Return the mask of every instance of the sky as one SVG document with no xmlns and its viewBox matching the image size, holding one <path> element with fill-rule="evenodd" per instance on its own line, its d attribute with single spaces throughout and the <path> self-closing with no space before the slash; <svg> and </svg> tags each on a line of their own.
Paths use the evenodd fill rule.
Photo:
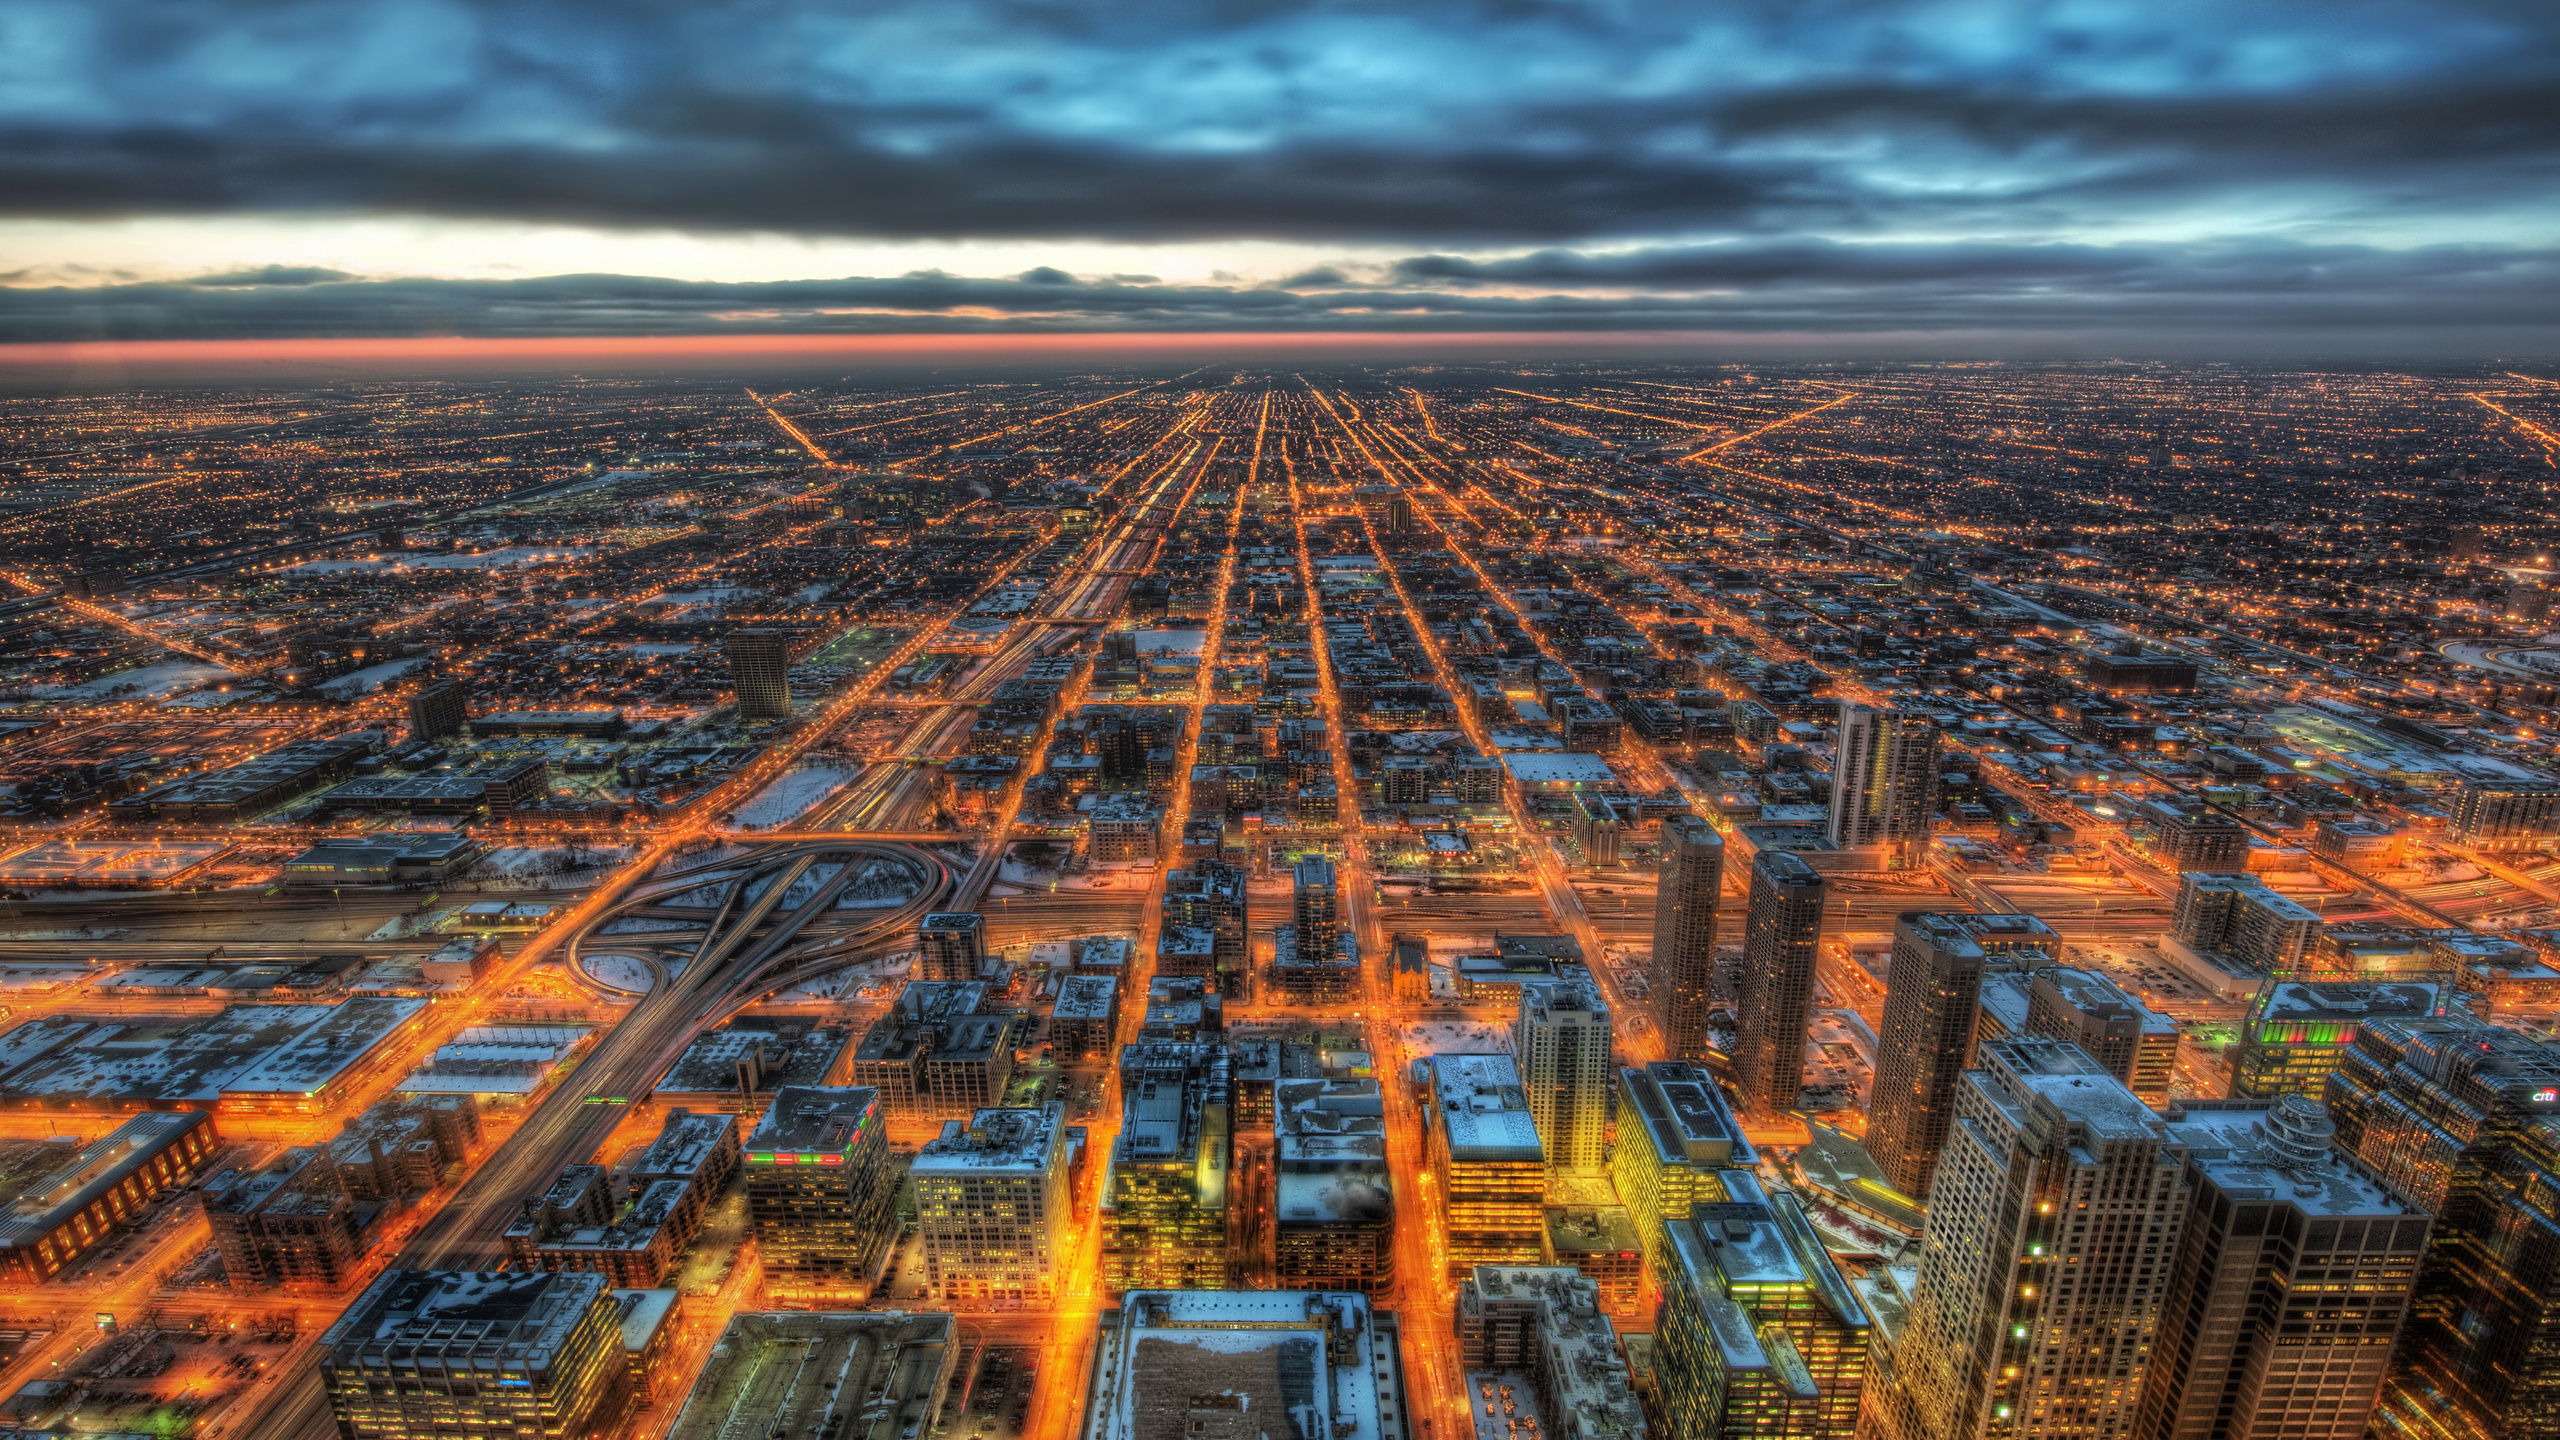
<svg viewBox="0 0 2560 1440">
<path fill-rule="evenodd" d="M 2560 311 L 2560 7 L 2547 0 L 1872 4 L 1817 0 L 1705 5 L 1487 0 L 1347 4 L 884 0 L 851 3 L 0 0 L 0 346 L 468 339 L 609 345 L 635 337 L 1005 343 L 1004 337 L 1537 337 L 1961 351 L 2337 352 L 2450 357 L 2548 353 Z"/>
</svg>

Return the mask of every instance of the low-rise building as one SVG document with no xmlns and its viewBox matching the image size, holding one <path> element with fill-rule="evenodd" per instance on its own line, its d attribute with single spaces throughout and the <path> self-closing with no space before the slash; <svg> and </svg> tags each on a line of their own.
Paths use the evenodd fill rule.
<svg viewBox="0 0 2560 1440">
<path fill-rule="evenodd" d="M 1395 1320 L 1355 1292 L 1219 1291 L 1133 1291 L 1102 1315 L 1079 1440 L 1168 1440 L 1179 1435 L 1209 1440 L 1307 1440 L 1413 1440 Z"/>
<path fill-rule="evenodd" d="M 741 1434 L 843 1437 L 847 1440 L 926 1435 L 938 1428 L 958 1362 L 957 1321 L 948 1313 L 797 1311 L 734 1314 L 715 1342 L 668 1432 L 668 1440 L 731 1440 Z M 861 1428 L 844 1428 L 850 1405 L 858 1401 L 867 1420 Z"/>
<path fill-rule="evenodd" d="M 332 1410 L 344 1434 L 387 1437 L 458 1433 L 578 1436 L 608 1434 L 623 1422 L 633 1398 L 621 1313 L 603 1276 L 578 1272 L 477 1272 L 390 1270 L 379 1276 L 320 1338 L 319 1373 Z"/>
</svg>

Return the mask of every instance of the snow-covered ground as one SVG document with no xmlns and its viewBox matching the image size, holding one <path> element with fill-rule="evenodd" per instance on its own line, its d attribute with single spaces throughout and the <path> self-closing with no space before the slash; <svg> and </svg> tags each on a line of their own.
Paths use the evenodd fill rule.
<svg viewBox="0 0 2560 1440">
<path fill-rule="evenodd" d="M 698 925 L 680 919 L 640 916 L 619 918 L 604 926 L 599 933 L 610 935 L 648 934 L 699 929 Z"/>
<path fill-rule="evenodd" d="M 585 547 L 534 547 L 512 546 L 479 554 L 383 555 L 355 559 L 315 561 L 291 568 L 285 574 L 333 574 L 367 570 L 489 570 L 528 565 L 551 564 L 582 558 L 593 552 Z"/>
<path fill-rule="evenodd" d="M 357 698 L 405 676 L 431 663 L 422 656 L 397 660 L 363 668 L 327 682 L 319 688 L 323 694 L 342 700 Z"/>
<path fill-rule="evenodd" d="M 100 699 L 123 693 L 146 698 L 165 696 L 231 677 L 232 673 L 222 667 L 201 661 L 168 661 L 117 672 L 73 685 L 35 687 L 33 693 L 43 698 Z"/>
<path fill-rule="evenodd" d="M 587 955 L 582 962 L 590 974 L 602 982 L 628 990 L 642 991 L 652 988 L 653 981 L 648 967 L 636 958 L 620 955 Z"/>
<path fill-rule="evenodd" d="M 814 766 L 792 770 L 767 786 L 734 813 L 734 822 L 741 827 L 771 828 L 795 819 L 851 781 L 857 772 L 835 767 Z"/>
</svg>

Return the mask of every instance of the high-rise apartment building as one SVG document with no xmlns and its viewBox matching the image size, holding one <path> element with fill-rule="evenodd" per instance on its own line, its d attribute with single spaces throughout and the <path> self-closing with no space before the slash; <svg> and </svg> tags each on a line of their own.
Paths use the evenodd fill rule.
<svg viewBox="0 0 2560 1440">
<path fill-rule="evenodd" d="M 2560 780 L 2492 760 L 2479 764 L 2480 757 L 2472 757 L 2477 774 L 2465 774 L 2454 794 L 2451 836 L 2459 843 L 2490 851 L 2515 851 L 2545 848 L 2560 831 Z"/>
<path fill-rule="evenodd" d="M 633 1385 L 622 1342 L 622 1320 L 606 1276 L 584 1271 L 439 1272 L 394 1269 L 382 1273 L 320 1337 L 319 1373 L 342 1434 L 389 1439 L 463 1434 L 578 1436 L 613 1433 L 630 1409 Z"/>
<path fill-rule="evenodd" d="M 1063 1106 L 1053 1103 L 1039 1108 L 982 1108 L 967 1125 L 947 1121 L 942 1134 L 921 1148 L 909 1169 L 929 1291 L 937 1299 L 1046 1307 L 1056 1299 L 1056 1273 L 1072 1243 L 1072 1197 Z"/>
<path fill-rule="evenodd" d="M 2318 914 L 2270 888 L 2255 875 L 2200 872 L 2182 874 L 2170 931 L 2172 939 L 2196 951 L 2222 955 L 2242 965 L 2271 973 L 2285 973 L 2299 969 L 2322 931 Z"/>
<path fill-rule="evenodd" d="M 1653 981 L 1667 997 L 1661 1020 L 1668 1056 L 1677 1060 L 1701 1060 L 1709 1053 L 1708 1016 L 1714 1004 L 1714 946 L 1723 867 L 1724 840 L 1708 821 L 1692 816 L 1673 816 L 1661 822 L 1662 836 L 1653 942 Z"/>
<path fill-rule="evenodd" d="M 1542 1143 L 1549 1176 L 1598 1176 L 1604 1173 L 1609 1094 L 1612 1077 L 1610 1016 L 1604 995 L 1584 964 L 1568 962 L 1553 979 L 1525 983 L 1512 1029 L 1513 1059 Z"/>
<path fill-rule="evenodd" d="M 769 1288 L 837 1293 L 867 1290 L 880 1272 L 895 1224 L 895 1180 L 889 1168 L 885 1107 L 878 1089 L 858 1087 L 781 1087 L 744 1144 L 749 1208 Z"/>
<path fill-rule="evenodd" d="M 2069 1041 L 2080 1046 L 2149 1105 L 2166 1106 L 2180 1038 L 2175 1020 L 2154 1010 L 2106 976 L 2093 971 L 2055 966 L 2033 971 L 2024 1033 Z"/>
<path fill-rule="evenodd" d="M 2185 1155 L 2161 1118 L 2083 1051 L 2066 1042 L 2024 1037 L 1984 1042 L 1958 1093 L 1955 1126 L 1933 1181 L 1911 1308 L 1893 1344 L 1874 1358 L 1860 1430 L 1884 1440 L 2128 1436 L 2188 1203 Z"/>
<path fill-rule="evenodd" d="M 1220 1290 L 1232 1282 L 1229 1225 L 1230 1186 L 1234 1159 L 1231 1068 L 1227 1048 L 1216 1044 L 1149 1041 L 1124 1048 L 1120 1062 L 1123 1117 L 1099 1198 L 1102 1282 L 1107 1291 L 1166 1289 Z"/>
<path fill-rule="evenodd" d="M 1745 950 L 1736 1015 L 1735 1073 L 1746 1109 L 1772 1117 L 1794 1108 L 1800 1093 L 1826 886 L 1821 876 L 1796 854 L 1765 850 L 1754 861 L 1746 924 Z"/>
<path fill-rule="evenodd" d="M 1849 1435 L 1858 1422 L 1873 1320 L 1839 1270 L 1791 1194 L 1765 1192 L 1752 1172 L 1734 1170 L 1725 1179 L 1733 1199 L 1695 1205 L 1689 1216 L 1667 1220 L 1662 1313 L 1654 1350 L 1666 1433 L 1681 1440 L 1716 1440 L 1727 1435 L 1812 1440 Z"/>
<path fill-rule="evenodd" d="M 1879 1167 L 1901 1193 L 1923 1203 L 1951 1127 L 1963 1074 L 1971 1066 L 1982 980 L 1990 959 L 1962 916 L 1938 912 L 1906 912 L 1897 916 L 1864 1145 Z"/>
<path fill-rule="evenodd" d="M 913 978 L 922 981 L 965 983 L 979 980 L 984 961 L 984 916 L 966 911 L 926 914 L 919 926 L 919 961 Z"/>
<path fill-rule="evenodd" d="M 1430 1059 L 1429 1161 L 1441 1202 L 1450 1278 L 1462 1277 L 1479 1264 L 1537 1264 L 1543 1260 L 1545 1161 L 1539 1133 L 1511 1056 L 1443 1053 Z"/>
<path fill-rule="evenodd" d="M 1156 974 L 1203 975 L 1213 978 L 1222 996 L 1242 996 L 1248 970 L 1248 879 L 1243 871 L 1212 858 L 1167 873 L 1163 902 L 1164 943 L 1160 943 Z"/>
<path fill-rule="evenodd" d="M 410 737 L 414 740 L 432 740 L 457 733 L 467 721 L 467 689 L 457 680 L 445 678 L 425 681 L 407 700 Z"/>
<path fill-rule="evenodd" d="M 1925 842 L 1940 804 L 1939 734 L 1934 720 L 1923 714 L 1895 709 L 1852 705 L 1843 708 L 1833 772 L 1828 838 L 1841 849 L 1891 842 Z"/>
<path fill-rule="evenodd" d="M 1330 860 L 1317 856 L 1307 856 L 1294 867 L 1293 918 L 1301 945 L 1320 948 L 1329 946 L 1340 927 L 1339 906 L 1335 867 Z"/>
<path fill-rule="evenodd" d="M 2247 870 L 2250 845 L 2249 831 L 2234 818 L 2200 804 L 2157 798 L 2139 802 L 2125 819 L 2125 833 L 2134 848 L 2161 869 L 2173 873 L 2241 873 Z"/>
<path fill-rule="evenodd" d="M 2134 1435 L 2139 1440 L 2220 1440 L 2224 1437 L 2295 1436 L 2356 1440 L 2365 1435 L 2406 1310 L 2430 1222 L 2333 1149 L 2334 1127 L 2321 1104 L 2299 1095 L 2272 1101 L 2189 1102 L 2170 1116 L 2170 1134 L 2187 1155 L 2191 1200 L 2162 1301 L 2160 1323 L 2144 1375 Z"/>
<path fill-rule="evenodd" d="M 729 664 L 739 717 L 746 719 L 787 719 L 792 711 L 788 682 L 790 636 L 782 630 L 747 629 L 731 632 L 724 642 L 724 653 Z"/>
<path fill-rule="evenodd" d="M 1281 1004 L 1322 1005 L 1347 1003 L 1359 988 L 1359 958 L 1356 944 L 1342 926 L 1335 866 L 1330 860 L 1309 855 L 1294 867 L 1292 923 L 1276 928 L 1271 976 L 1272 998 Z"/>
<path fill-rule="evenodd" d="M 1687 1216 L 1695 1202 L 1729 1200 L 1720 1174 L 1728 1169 L 1748 1171 L 1759 1159 L 1711 1074 L 1705 1068 L 1674 1060 L 1619 1071 L 1618 1137 L 1612 1168 L 1616 1194 L 1629 1210 L 1647 1262 L 1659 1277 L 1664 1267 L 1663 1222 Z"/>
<path fill-rule="evenodd" d="M 2378 1434 L 2419 1437 L 2537 1437 L 2560 1433 L 2560 1263 L 2560 1064 L 2560 1043 L 2462 1019 L 2429 1017 L 2365 1022 L 2327 1089 L 2338 1148 L 2358 1158 L 2401 1197 L 2437 1218 L 2418 1276 L 2417 1293 L 2386 1388 Z"/>
</svg>

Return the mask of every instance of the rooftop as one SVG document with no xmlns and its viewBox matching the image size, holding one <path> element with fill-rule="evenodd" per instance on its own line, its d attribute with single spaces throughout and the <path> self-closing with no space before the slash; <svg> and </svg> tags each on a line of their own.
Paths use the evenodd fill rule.
<svg viewBox="0 0 2560 1440">
<path fill-rule="evenodd" d="M 668 1440 L 728 1440 L 741 1434 L 891 1436 L 922 1433 L 943 1405 L 956 1362 L 955 1319 L 950 1313 L 838 1312 L 740 1313 L 731 1318 L 707 1357 L 668 1433 Z M 862 1425 L 844 1428 L 858 1416 Z"/>
</svg>

